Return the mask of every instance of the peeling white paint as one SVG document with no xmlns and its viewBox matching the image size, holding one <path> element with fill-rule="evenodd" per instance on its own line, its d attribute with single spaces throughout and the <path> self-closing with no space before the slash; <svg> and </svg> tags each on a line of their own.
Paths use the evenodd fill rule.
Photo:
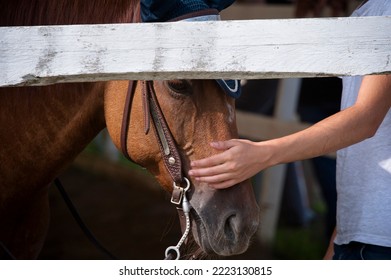
<svg viewBox="0 0 391 280">
<path fill-rule="evenodd" d="M 0 27 L 0 86 L 39 85 L 61 82 L 72 82 L 123 79 L 139 80 L 144 79 L 245 79 L 361 75 L 383 73 L 391 73 L 390 57 L 391 53 L 391 17 L 351 17 L 347 18 L 335 18 L 225 21 L 125 24 L 14 27 Z"/>
</svg>

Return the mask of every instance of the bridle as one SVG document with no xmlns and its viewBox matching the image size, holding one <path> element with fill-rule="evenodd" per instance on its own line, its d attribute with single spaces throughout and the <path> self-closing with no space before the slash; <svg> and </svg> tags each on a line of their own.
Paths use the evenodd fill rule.
<svg viewBox="0 0 391 280">
<path fill-rule="evenodd" d="M 190 188 L 190 181 L 183 175 L 181 158 L 175 141 L 172 135 L 159 105 L 154 88 L 153 81 L 142 81 L 142 94 L 144 117 L 144 128 L 145 134 L 149 133 L 151 120 L 155 134 L 157 140 L 164 164 L 173 181 L 173 189 L 171 197 L 171 202 L 176 205 L 183 234 L 176 246 L 171 246 L 166 249 L 165 255 L 165 259 L 180 259 L 180 247 L 186 240 L 190 230 L 190 214 L 191 206 L 187 199 L 186 194 Z M 129 84 L 123 114 L 120 141 L 121 149 L 126 158 L 131 159 L 127 147 L 127 139 L 129 127 L 132 102 L 134 95 L 137 81 L 130 81 Z M 221 19 L 217 9 L 207 9 L 206 10 L 198 11 L 170 20 L 171 21 L 212 21 Z M 236 80 L 230 80 L 228 85 L 226 80 L 216 80 L 228 95 L 234 98 L 238 98 L 240 94 L 240 83 Z M 202 254 L 200 248 L 193 257 L 196 257 Z"/>
<path fill-rule="evenodd" d="M 183 234 L 177 245 L 168 247 L 165 252 L 165 259 L 180 259 L 180 247 L 185 242 L 190 231 L 190 214 L 191 206 L 187 198 L 186 194 L 190 187 L 190 181 L 183 175 L 181 158 L 175 141 L 172 135 L 159 105 L 154 88 L 153 81 L 142 81 L 142 98 L 144 117 L 144 131 L 147 135 L 150 130 L 150 123 L 152 122 L 154 131 L 159 147 L 164 164 L 173 182 L 173 189 L 170 202 L 176 205 Z M 129 128 L 132 103 L 135 92 L 137 81 L 130 81 L 126 97 L 121 128 L 120 144 L 122 152 L 126 158 L 132 161 L 127 148 L 127 137 Z"/>
<path fill-rule="evenodd" d="M 190 214 L 191 206 L 187 198 L 186 194 L 190 188 L 190 182 L 182 173 L 182 165 L 180 155 L 177 146 L 158 103 L 153 85 L 153 81 L 142 81 L 142 91 L 144 118 L 144 127 L 145 135 L 149 133 L 151 120 L 152 122 L 154 131 L 164 163 L 173 181 L 173 189 L 171 197 L 171 202 L 176 205 L 181 227 L 183 234 L 177 245 L 168 247 L 165 252 L 165 260 L 180 259 L 180 248 L 186 240 L 190 231 Z M 131 108 L 137 81 L 130 81 L 129 84 L 124 108 L 120 139 L 121 145 L 121 149 L 126 158 L 132 161 L 127 149 L 127 137 L 129 128 Z M 53 181 L 60 192 L 73 216 L 76 220 L 83 231 L 93 244 L 101 251 L 111 259 L 117 259 L 107 249 L 103 247 L 81 220 L 80 216 L 58 178 Z M 16 259 L 4 244 L 0 240 L 0 248 L 10 259 Z"/>
<path fill-rule="evenodd" d="M 165 260 L 180 259 L 180 248 L 187 239 L 190 229 L 190 214 L 191 206 L 186 195 L 191 186 L 190 182 L 182 173 L 182 167 L 180 155 L 173 137 L 158 103 L 152 81 L 142 81 L 142 91 L 145 134 L 149 133 L 151 119 L 157 141 L 166 167 L 173 181 L 173 189 L 171 197 L 171 202 L 176 205 L 182 231 L 183 234 L 177 245 L 168 247 L 165 252 Z M 131 108 L 137 81 L 130 81 L 126 97 L 121 128 L 120 144 L 122 152 L 128 159 L 132 161 L 127 149 L 127 137 L 129 128 Z M 100 243 L 93 235 L 90 230 L 86 227 L 81 218 L 58 178 L 53 181 L 60 192 L 73 216 L 76 220 L 83 231 L 93 244 L 103 253 L 111 259 L 118 259 L 105 248 Z M 16 259 L 14 256 L 0 240 L 0 247 L 9 258 Z M 203 253 L 200 247 L 191 257 L 191 259 L 199 258 Z M 235 98 L 235 91 L 231 96 Z"/>
</svg>

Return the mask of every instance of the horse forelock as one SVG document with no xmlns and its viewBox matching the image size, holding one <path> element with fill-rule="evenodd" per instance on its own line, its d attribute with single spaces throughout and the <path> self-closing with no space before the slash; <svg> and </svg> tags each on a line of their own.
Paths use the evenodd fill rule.
<svg viewBox="0 0 391 280">
<path fill-rule="evenodd" d="M 0 2 L 0 26 L 35 25 L 56 25 L 79 24 L 96 24 L 125 23 L 138 22 L 140 17 L 139 14 L 139 1 L 133 0 L 96 0 L 92 1 L 80 0 L 6 0 Z"/>
</svg>

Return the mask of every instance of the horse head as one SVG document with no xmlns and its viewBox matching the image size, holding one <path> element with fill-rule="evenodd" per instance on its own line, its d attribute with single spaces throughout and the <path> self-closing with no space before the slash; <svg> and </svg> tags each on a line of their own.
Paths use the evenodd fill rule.
<svg viewBox="0 0 391 280">
<path fill-rule="evenodd" d="M 179 155 L 181 175 L 188 178 L 187 173 L 190 168 L 190 161 L 212 155 L 217 152 L 210 147 L 209 143 L 217 140 L 225 140 L 238 137 L 235 114 L 235 100 L 224 93 L 215 80 L 172 80 L 168 81 L 140 82 L 131 84 L 130 90 L 128 82 L 117 81 L 108 83 L 105 95 L 105 111 L 107 128 L 116 146 L 121 149 L 121 139 L 126 142 L 122 147 L 132 160 L 150 171 L 166 191 L 172 193 L 175 177 L 167 166 L 171 163 L 164 159 L 164 147 L 171 150 L 174 144 Z M 212 189 L 207 184 L 191 181 L 188 198 L 192 208 L 190 213 L 192 234 L 196 242 L 204 252 L 210 255 L 217 255 L 226 256 L 243 253 L 248 247 L 252 236 L 258 227 L 259 217 L 259 211 L 250 182 L 246 181 L 227 189 L 221 190 Z M 152 94 L 162 115 L 147 112 L 147 106 L 156 106 L 148 103 L 147 94 Z M 132 91 L 131 109 L 128 113 L 124 114 L 126 95 L 128 91 Z M 158 128 L 151 132 L 154 118 L 164 118 L 163 127 Z M 159 140 L 159 133 L 168 129 L 173 139 Z M 123 119 L 128 117 L 130 122 L 125 122 L 126 129 L 125 136 L 121 126 Z M 172 163 L 179 160 L 173 155 Z M 165 141 L 169 143 L 160 143 Z"/>
</svg>

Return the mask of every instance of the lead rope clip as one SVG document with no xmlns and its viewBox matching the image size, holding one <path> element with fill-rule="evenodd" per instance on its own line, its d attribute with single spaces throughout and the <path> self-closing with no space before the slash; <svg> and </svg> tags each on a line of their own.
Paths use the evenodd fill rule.
<svg viewBox="0 0 391 280">
<path fill-rule="evenodd" d="M 184 188 L 178 187 L 174 181 L 174 190 L 179 188 L 181 189 L 180 194 L 182 202 L 182 209 L 186 219 L 186 227 L 184 232 L 181 238 L 177 244 L 176 246 L 170 246 L 166 249 L 165 254 L 165 258 L 168 259 L 169 253 L 174 250 L 176 256 L 175 260 L 178 260 L 180 257 L 180 253 L 179 249 L 186 239 L 189 233 L 190 229 L 190 214 L 191 206 L 187 198 L 186 193 L 189 189 L 190 188 L 190 184 L 189 180 L 185 177 L 183 178 L 185 179 L 187 186 Z M 180 204 L 178 203 L 172 202 L 175 204 Z"/>
</svg>

